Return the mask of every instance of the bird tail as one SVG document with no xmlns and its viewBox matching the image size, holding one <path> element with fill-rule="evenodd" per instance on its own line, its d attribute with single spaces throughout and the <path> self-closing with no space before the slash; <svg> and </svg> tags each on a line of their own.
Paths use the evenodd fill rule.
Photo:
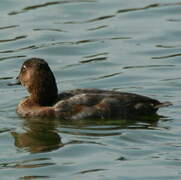
<svg viewBox="0 0 181 180">
<path fill-rule="evenodd" d="M 173 105 L 171 102 L 167 101 L 163 102 L 162 102 L 154 107 L 157 109 L 163 107 L 165 107 Z"/>
</svg>

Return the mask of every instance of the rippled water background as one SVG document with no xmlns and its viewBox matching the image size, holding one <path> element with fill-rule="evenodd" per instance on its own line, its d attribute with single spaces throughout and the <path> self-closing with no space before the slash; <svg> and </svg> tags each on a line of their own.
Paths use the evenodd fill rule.
<svg viewBox="0 0 181 180">
<path fill-rule="evenodd" d="M 42 0 L 33 0 L 29 1 L 19 0 L 1 0 L 0 5 L 0 108 L 0 180 L 31 179 L 50 179 L 55 180 L 59 179 L 76 180 L 134 180 L 181 180 L 181 175 L 181 100 L 180 95 L 181 73 L 181 0 L 175 0 L 64 0 L 60 1 Z M 175 105 L 160 110 L 158 119 L 154 118 L 130 121 L 121 120 L 79 121 L 73 122 L 55 121 L 50 119 L 43 121 L 38 119 L 29 121 L 18 116 L 15 111 L 16 105 L 27 93 L 22 87 L 6 86 L 18 73 L 21 63 L 26 59 L 31 57 L 41 57 L 48 61 L 56 76 L 59 89 L 62 90 L 78 88 L 99 88 L 140 93 L 163 101 L 170 101 Z"/>
</svg>

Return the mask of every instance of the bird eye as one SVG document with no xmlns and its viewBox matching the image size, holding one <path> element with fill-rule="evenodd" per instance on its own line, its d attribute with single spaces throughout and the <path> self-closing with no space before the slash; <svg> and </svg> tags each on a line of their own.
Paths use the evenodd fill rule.
<svg viewBox="0 0 181 180">
<path fill-rule="evenodd" d="M 22 71 L 26 71 L 27 68 L 24 64 L 22 67 Z"/>
</svg>

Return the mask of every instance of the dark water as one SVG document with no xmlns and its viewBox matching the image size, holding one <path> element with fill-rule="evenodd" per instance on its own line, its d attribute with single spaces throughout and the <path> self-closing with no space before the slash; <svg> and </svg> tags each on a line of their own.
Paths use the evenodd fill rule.
<svg viewBox="0 0 181 180">
<path fill-rule="evenodd" d="M 181 101 L 180 97 L 181 73 L 181 0 L 175 0 L 67 0 L 57 1 L 33 0 L 29 1 L 19 0 L 1 0 L 0 5 L 0 87 L 0 167 L 1 180 L 45 179 L 88 180 L 171 180 L 181 180 L 181 120 Z M 40 57 L 46 59 L 55 73 L 59 89 L 62 90 L 78 88 L 94 88 L 113 89 L 143 94 L 164 101 L 170 101 L 175 105 L 159 110 L 160 118 L 150 117 L 146 119 L 136 119 L 132 121 L 119 120 L 81 121 L 70 122 L 56 121 L 50 119 L 44 120 L 29 120 L 20 118 L 15 111 L 17 103 L 28 93 L 21 87 L 7 86 L 18 73 L 21 63 L 26 59 L 32 57 Z"/>
</svg>

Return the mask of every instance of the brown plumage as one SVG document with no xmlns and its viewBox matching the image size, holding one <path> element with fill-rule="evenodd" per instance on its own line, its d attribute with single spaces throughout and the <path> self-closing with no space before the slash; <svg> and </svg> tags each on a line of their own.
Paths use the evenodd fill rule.
<svg viewBox="0 0 181 180">
<path fill-rule="evenodd" d="M 17 111 L 21 116 L 28 117 L 40 116 L 43 117 L 55 117 L 63 119 L 71 119 L 96 118 L 112 118 L 116 117 L 125 118 L 136 116 L 154 114 L 161 107 L 166 106 L 171 104 L 167 102 L 162 103 L 157 100 L 144 96 L 131 93 L 125 93 L 116 91 L 112 91 L 95 89 L 79 89 L 63 92 L 59 94 L 58 93 L 56 82 L 53 74 L 46 61 L 42 59 L 37 58 L 33 58 L 24 62 L 21 69 L 20 73 L 17 79 L 21 82 L 22 85 L 26 87 L 26 88 L 30 94 L 30 96 L 21 101 L 17 107 Z"/>
</svg>

